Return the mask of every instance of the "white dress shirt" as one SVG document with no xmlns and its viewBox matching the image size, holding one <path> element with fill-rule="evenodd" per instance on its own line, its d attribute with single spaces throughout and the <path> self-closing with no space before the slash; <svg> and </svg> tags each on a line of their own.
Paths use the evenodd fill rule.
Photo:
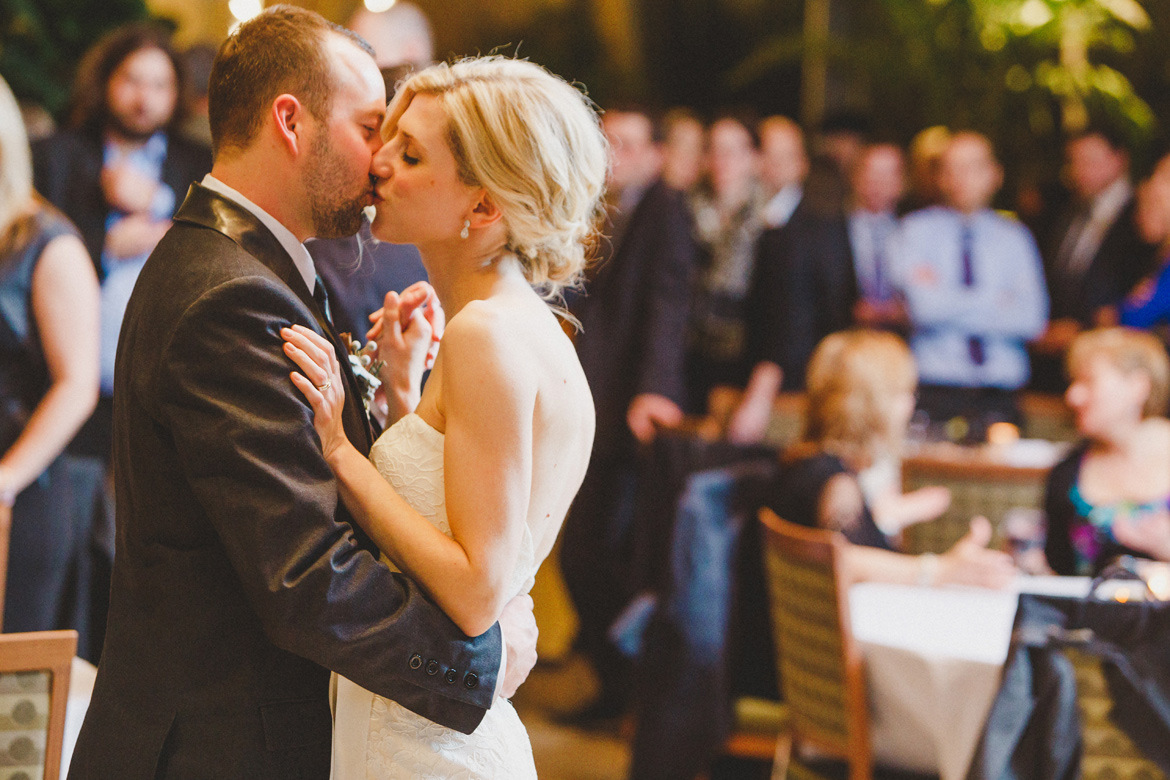
<svg viewBox="0 0 1170 780">
<path fill-rule="evenodd" d="M 208 173 L 201 182 L 202 186 L 227 198 L 257 217 L 273 234 L 288 254 L 304 280 L 310 294 L 314 293 L 317 275 L 312 257 L 305 246 L 280 222 L 254 203 L 234 189 L 215 178 Z"/>
</svg>

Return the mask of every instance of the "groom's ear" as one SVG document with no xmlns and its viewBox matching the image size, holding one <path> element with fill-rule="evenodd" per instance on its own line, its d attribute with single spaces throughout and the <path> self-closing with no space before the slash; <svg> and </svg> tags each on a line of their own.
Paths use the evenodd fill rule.
<svg viewBox="0 0 1170 780">
<path fill-rule="evenodd" d="M 301 152 L 306 139 L 303 125 L 307 113 L 304 107 L 295 96 L 288 94 L 283 94 L 276 97 L 271 105 L 271 114 L 279 146 L 285 148 L 295 156 Z"/>
<path fill-rule="evenodd" d="M 481 190 L 478 198 L 472 209 L 471 221 L 473 227 L 480 228 L 486 227 L 496 223 L 502 218 L 502 213 L 486 190 Z"/>
</svg>

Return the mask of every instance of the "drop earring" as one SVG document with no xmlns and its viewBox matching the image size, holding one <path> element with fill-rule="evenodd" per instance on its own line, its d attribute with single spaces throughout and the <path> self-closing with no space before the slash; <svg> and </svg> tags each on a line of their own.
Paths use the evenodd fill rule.
<svg viewBox="0 0 1170 780">
<path fill-rule="evenodd" d="M 460 233 L 460 237 L 463 239 L 467 239 L 469 237 L 470 219 L 465 220 L 463 227 Z"/>
</svg>

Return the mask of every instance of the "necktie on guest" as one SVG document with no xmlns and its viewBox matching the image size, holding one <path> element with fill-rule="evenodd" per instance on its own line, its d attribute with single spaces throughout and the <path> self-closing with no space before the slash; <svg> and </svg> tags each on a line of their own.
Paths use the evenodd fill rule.
<svg viewBox="0 0 1170 780">
<path fill-rule="evenodd" d="M 974 238 L 972 226 L 965 221 L 962 228 L 961 241 L 962 267 L 962 282 L 964 286 L 969 288 L 974 286 L 975 282 L 973 264 Z M 971 361 L 978 366 L 982 366 L 985 361 L 984 347 L 981 338 L 971 335 L 968 339 L 968 350 Z"/>
</svg>

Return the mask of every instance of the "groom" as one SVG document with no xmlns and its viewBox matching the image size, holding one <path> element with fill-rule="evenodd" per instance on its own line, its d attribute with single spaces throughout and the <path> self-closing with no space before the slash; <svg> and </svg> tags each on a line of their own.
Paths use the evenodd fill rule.
<svg viewBox="0 0 1170 780">
<path fill-rule="evenodd" d="M 446 727 L 474 730 L 498 691 L 513 692 L 536 660 L 530 602 L 516 601 L 506 609 L 507 679 L 501 679 L 501 627 L 470 640 L 408 580 L 386 568 L 339 502 L 335 482 L 321 454 L 308 407 L 288 378 L 292 365 L 283 355 L 280 328 L 297 322 L 333 337 L 327 303 L 303 241 L 310 236 L 337 237 L 357 230 L 361 209 L 373 202 L 369 169 L 385 107 L 384 85 L 367 44 L 309 11 L 276 5 L 239 28 L 218 53 L 208 95 L 216 155 L 212 174 L 192 190 L 143 271 L 127 310 L 116 364 L 114 465 L 117 502 L 117 542 L 107 638 L 92 700 L 72 760 L 69 778 L 238 778 L 252 780 L 330 777 L 329 669 Z M 345 430 L 356 446 L 368 448 L 372 434 L 348 373 Z"/>
</svg>

